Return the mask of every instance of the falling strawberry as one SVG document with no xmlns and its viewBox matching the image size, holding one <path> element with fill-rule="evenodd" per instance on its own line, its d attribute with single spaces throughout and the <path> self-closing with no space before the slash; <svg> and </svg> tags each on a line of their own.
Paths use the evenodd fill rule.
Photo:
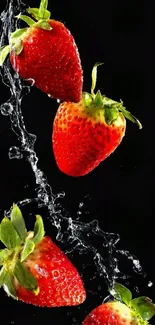
<svg viewBox="0 0 155 325">
<path fill-rule="evenodd" d="M 17 29 L 11 36 L 8 46 L 3 46 L 0 51 L 0 64 L 1 66 L 9 53 L 10 53 L 10 60 L 13 67 L 19 74 L 24 79 L 34 80 L 34 85 L 53 98 L 62 100 L 78 102 L 81 98 L 82 94 L 83 74 L 78 50 L 74 40 L 69 30 L 65 27 L 63 23 L 50 19 L 51 13 L 47 10 L 48 0 L 41 0 L 40 8 L 30 8 L 26 11 L 35 18 L 33 19 L 25 15 L 20 15 L 16 17 L 27 23 L 29 27 L 21 29 Z"/>
<path fill-rule="evenodd" d="M 110 293 L 119 300 L 110 301 L 99 306 L 92 311 L 85 319 L 82 325 L 140 325 L 149 325 L 148 320 L 150 320 L 155 313 L 155 306 L 149 298 L 143 296 L 138 298 L 132 299 L 132 295 L 130 291 L 125 287 L 121 284 L 115 283 L 114 290 Z"/>
<path fill-rule="evenodd" d="M 2 286 L 8 295 L 27 303 L 43 307 L 46 306 L 51 307 L 68 306 L 79 305 L 85 300 L 86 294 L 81 277 L 66 255 L 56 246 L 49 237 L 44 237 L 44 228 L 42 218 L 37 215 L 35 226 L 33 232 L 26 232 L 25 223 L 20 210 L 16 205 L 14 205 L 11 214 L 10 219 L 6 217 L 3 219 L 0 225 L 0 238 L 2 242 L 7 248 L 0 250 L 0 287 Z"/>
<path fill-rule="evenodd" d="M 122 102 L 117 102 L 101 95 L 100 90 L 94 95 L 94 90 L 96 85 L 97 73 L 97 66 L 101 64 L 96 64 L 93 69 L 92 74 L 92 85 L 91 94 L 87 93 L 83 93 L 83 97 L 79 103 L 65 102 L 60 105 L 56 114 L 54 122 L 52 139 L 55 158 L 58 166 L 61 171 L 70 176 L 74 176 L 74 177 L 86 175 L 90 172 L 111 154 L 118 146 L 121 142 L 126 130 L 126 122 L 125 117 L 142 127 L 139 121 L 129 112 L 124 108 Z"/>
</svg>

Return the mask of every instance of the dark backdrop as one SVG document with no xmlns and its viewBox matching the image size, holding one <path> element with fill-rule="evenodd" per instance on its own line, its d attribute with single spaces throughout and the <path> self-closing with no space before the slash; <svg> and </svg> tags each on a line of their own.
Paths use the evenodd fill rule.
<svg viewBox="0 0 155 325">
<path fill-rule="evenodd" d="M 67 194 L 61 201 L 62 206 L 70 213 L 72 217 L 77 217 L 79 203 L 84 202 L 83 212 L 80 218 L 83 222 L 98 219 L 101 227 L 105 231 L 119 233 L 121 238 L 119 245 L 122 249 L 128 250 L 139 258 L 144 269 L 148 275 L 145 279 L 141 276 L 133 275 L 133 287 L 138 283 L 141 295 L 148 295 L 155 300 L 154 285 L 151 289 L 147 286 L 148 280 L 155 282 L 155 267 L 154 248 L 155 244 L 154 229 L 154 161 L 154 79 L 151 83 L 154 65 L 153 59 L 154 45 L 153 6 L 137 0 L 117 1 L 113 0 L 105 1 L 97 0 L 92 2 L 85 0 L 72 1 L 50 0 L 49 5 L 53 18 L 60 20 L 65 23 L 74 36 L 80 52 L 84 73 L 84 89 L 89 92 L 91 81 L 90 76 L 92 67 L 95 62 L 104 62 L 104 66 L 98 69 L 98 81 L 97 86 L 107 96 L 117 100 L 122 99 L 127 109 L 139 118 L 143 125 L 143 129 L 139 131 L 137 126 L 128 121 L 126 135 L 118 150 L 90 174 L 80 178 L 71 178 L 66 176 L 59 171 L 55 163 L 51 147 L 51 141 L 52 123 L 58 106 L 56 101 L 52 100 L 35 88 L 31 88 L 31 93 L 24 98 L 22 106 L 26 125 L 28 131 L 37 135 L 37 141 L 35 147 L 39 160 L 39 167 L 45 172 L 52 187 L 54 194 L 63 191 Z M 31 169 L 27 162 L 8 159 L 8 150 L 11 145 L 18 145 L 18 142 L 10 127 L 8 118 L 0 115 L 0 210 L 2 218 L 5 210 L 9 209 L 12 204 L 27 197 L 35 197 L 35 183 Z M 107 295 L 106 291 L 101 294 L 102 300 L 97 294 L 89 299 L 90 305 L 86 302 L 81 308 L 51 309 L 41 309 L 12 301 L 1 290 L 0 294 L 1 324 L 20 324 L 25 322 L 36 323 L 40 319 L 47 325 L 72 324 L 77 322 L 72 319 L 76 318 L 82 321 L 85 314 L 85 310 L 89 310 L 102 302 L 103 297 Z M 1 82 L 1 104 L 9 98 L 9 91 Z M 38 6 L 38 1 L 24 1 L 32 7 Z M 28 214 L 37 212 L 30 206 L 24 209 Z M 1 12 L 5 7 L 6 1 L 1 0 L 0 5 Z M 73 258 L 79 266 L 78 255 L 74 254 Z M 95 292 L 96 287 L 92 285 L 89 289 Z M 53 226 L 47 221 L 48 229 Z M 89 273 L 84 275 L 85 278 L 90 277 Z"/>
</svg>

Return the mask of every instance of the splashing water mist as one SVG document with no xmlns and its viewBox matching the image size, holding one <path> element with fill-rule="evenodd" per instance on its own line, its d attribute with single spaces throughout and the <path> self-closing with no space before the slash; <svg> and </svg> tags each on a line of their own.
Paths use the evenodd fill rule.
<svg viewBox="0 0 155 325">
<path fill-rule="evenodd" d="M 143 273 L 140 263 L 136 257 L 131 255 L 129 252 L 117 249 L 116 245 L 120 240 L 119 235 L 111 233 L 107 233 L 100 229 L 97 219 L 87 224 L 76 220 L 76 221 L 62 213 L 62 209 L 57 205 L 56 200 L 64 196 L 63 192 L 55 196 L 44 172 L 38 168 L 38 158 L 35 149 L 35 144 L 37 139 L 35 135 L 28 132 L 25 125 L 22 110 L 22 101 L 25 95 L 30 92 L 31 86 L 27 86 L 25 82 L 21 80 L 17 73 L 12 70 L 9 59 L 1 68 L 1 74 L 3 82 L 10 89 L 11 95 L 9 100 L 1 105 L 0 110 L 2 114 L 10 118 L 12 131 L 16 134 L 19 142 L 19 147 L 12 146 L 9 150 L 9 159 L 23 159 L 25 156 L 34 173 L 37 187 L 35 190 L 36 194 L 36 198 L 29 198 L 17 203 L 20 206 L 28 204 L 34 200 L 37 202 L 39 207 L 44 207 L 48 209 L 49 218 L 52 223 L 57 229 L 57 240 L 67 244 L 68 248 L 66 252 L 69 253 L 77 250 L 82 253 L 91 252 L 95 265 L 100 276 L 103 276 L 108 286 L 112 287 L 115 279 L 125 279 L 128 277 L 120 271 L 118 266 L 119 262 L 118 256 L 121 255 L 131 261 L 135 272 L 142 274 Z M 1 17 L 2 26 L 1 29 L 1 33 L 0 46 L 3 46 L 8 40 L 18 23 L 14 18 L 19 12 L 23 12 L 27 6 L 19 0 L 9 0 L 6 10 L 2 12 Z M 99 251 L 95 244 L 96 241 L 99 241 L 104 251 L 106 250 L 106 258 L 102 251 Z M 68 230 L 63 230 L 63 225 Z"/>
</svg>

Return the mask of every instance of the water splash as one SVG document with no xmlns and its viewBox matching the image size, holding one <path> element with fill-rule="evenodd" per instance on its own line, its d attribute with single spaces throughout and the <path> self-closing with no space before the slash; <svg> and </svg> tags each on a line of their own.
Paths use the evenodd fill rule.
<svg viewBox="0 0 155 325">
<path fill-rule="evenodd" d="M 21 152 L 19 147 L 13 146 L 11 147 L 10 147 L 9 152 L 8 156 L 9 154 L 9 159 L 22 159 L 23 158 L 23 154 Z"/>
<path fill-rule="evenodd" d="M 9 150 L 9 159 L 21 159 L 24 157 L 29 163 L 34 173 L 37 186 L 35 190 L 36 194 L 36 198 L 29 198 L 17 203 L 20 206 L 26 205 L 34 201 L 36 201 L 39 207 L 45 207 L 48 209 L 49 217 L 52 223 L 57 229 L 57 240 L 65 244 L 66 250 L 68 254 L 74 251 L 78 250 L 79 254 L 83 254 L 86 252 L 91 252 L 95 265 L 100 276 L 103 276 L 108 286 L 112 286 L 115 279 L 125 279 L 129 278 L 119 270 L 119 260 L 118 256 L 121 255 L 130 260 L 134 268 L 134 271 L 143 275 L 143 272 L 139 260 L 128 252 L 121 250 L 117 250 L 116 246 L 120 239 L 118 234 L 107 233 L 100 229 L 97 219 L 89 223 L 83 223 L 78 220 L 74 220 L 63 213 L 63 211 L 59 204 L 57 204 L 56 200 L 64 196 L 64 193 L 54 195 L 51 187 L 44 172 L 38 168 L 38 158 L 35 149 L 36 136 L 34 134 L 30 134 L 26 129 L 22 112 L 22 101 L 24 96 L 29 93 L 33 83 L 29 87 L 25 82 L 21 80 L 16 72 L 12 70 L 10 63 L 8 59 L 1 69 L 1 74 L 3 82 L 10 89 L 11 97 L 7 102 L 1 105 L 0 110 L 2 114 L 10 118 L 12 131 L 16 134 L 19 142 L 19 147 L 12 146 Z M 25 10 L 26 5 L 21 2 L 21 0 L 10 0 L 5 11 L 1 15 L 2 28 L 1 33 L 0 46 L 8 43 L 9 37 L 11 32 L 14 31 L 18 24 L 13 17 Z M 79 205 L 78 218 L 82 213 L 83 201 Z M 95 243 L 99 243 L 101 248 L 99 249 Z"/>
</svg>

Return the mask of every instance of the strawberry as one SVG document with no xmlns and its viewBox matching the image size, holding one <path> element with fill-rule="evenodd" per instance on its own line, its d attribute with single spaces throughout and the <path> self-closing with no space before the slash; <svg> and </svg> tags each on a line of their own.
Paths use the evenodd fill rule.
<svg viewBox="0 0 155 325">
<path fill-rule="evenodd" d="M 14 205 L 11 214 L 10 219 L 6 217 L 3 219 L 0 225 L 0 238 L 2 242 L 7 248 L 0 250 L 0 287 L 2 286 L 8 295 L 13 297 L 15 299 L 31 304 L 43 307 L 45 306 L 49 307 L 70 306 L 82 304 L 86 297 L 86 294 L 81 277 L 66 255 L 53 242 L 50 237 L 44 236 L 44 228 L 42 218 L 37 215 L 35 226 L 33 232 L 27 232 L 22 214 L 18 206 Z"/>
<path fill-rule="evenodd" d="M 74 177 L 86 175 L 90 172 L 104 160 L 117 148 L 125 134 L 126 126 L 126 122 L 125 117 L 142 127 L 139 121 L 129 112 L 124 108 L 122 102 L 117 102 L 101 95 L 100 90 L 94 95 L 94 90 L 96 85 L 97 75 L 97 66 L 101 64 L 97 62 L 92 71 L 92 83 L 91 94 L 87 93 L 83 93 L 82 99 L 77 103 L 67 102 L 61 103 L 55 117 L 52 137 L 53 149 L 56 162 L 60 170 L 66 174 Z"/>
<path fill-rule="evenodd" d="M 155 313 L 155 306 L 149 298 L 143 296 L 138 298 L 132 299 L 132 295 L 130 291 L 121 284 L 115 283 L 114 289 L 112 295 L 120 300 L 110 301 L 99 306 L 92 311 L 85 319 L 82 325 L 149 325 L 148 320 L 152 318 Z"/>
<path fill-rule="evenodd" d="M 33 19 L 25 15 L 19 15 L 16 17 L 28 23 L 29 27 L 21 29 L 17 29 L 13 34 L 12 32 L 9 42 L 10 44 L 1 48 L 0 55 L 0 65 L 2 65 L 6 57 L 10 52 L 10 60 L 13 67 L 23 79 L 30 79 L 27 81 L 31 82 L 34 80 L 34 85 L 50 96 L 61 100 L 78 102 L 80 99 L 82 94 L 83 74 L 81 63 L 77 47 L 75 43 L 74 39 L 69 30 L 65 27 L 63 23 L 50 19 L 50 13 L 47 9 L 48 0 L 41 0 L 40 9 L 34 8 L 30 8 L 26 11 L 35 18 Z"/>
</svg>

